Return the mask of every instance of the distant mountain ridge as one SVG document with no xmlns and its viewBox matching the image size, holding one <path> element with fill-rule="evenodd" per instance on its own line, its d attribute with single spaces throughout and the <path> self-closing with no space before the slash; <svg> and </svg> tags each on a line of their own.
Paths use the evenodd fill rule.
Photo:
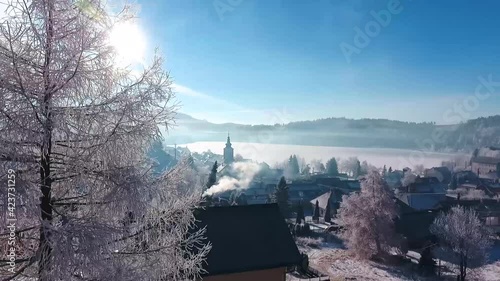
<svg viewBox="0 0 500 281">
<path fill-rule="evenodd" d="M 399 121 L 383 119 L 363 119 L 329 118 L 306 121 L 293 122 L 286 124 L 264 125 L 246 125 L 230 123 L 217 124 L 197 119 L 182 113 L 177 113 L 175 126 L 166 137 L 167 144 L 196 142 L 200 141 L 225 141 L 228 131 L 231 135 L 234 142 L 248 142 L 286 144 L 355 147 L 369 147 L 415 149 L 429 149 L 437 151 L 453 151 L 470 152 L 479 147 L 488 146 L 500 146 L 500 115 L 479 118 L 455 125 L 439 125 L 429 122 L 420 123 Z"/>
</svg>

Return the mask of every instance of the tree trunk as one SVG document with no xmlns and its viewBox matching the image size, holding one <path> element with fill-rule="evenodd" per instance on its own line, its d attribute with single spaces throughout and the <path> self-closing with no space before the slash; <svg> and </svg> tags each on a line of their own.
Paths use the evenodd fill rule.
<svg viewBox="0 0 500 281">
<path fill-rule="evenodd" d="M 52 186 L 51 171 L 52 129 L 52 121 L 51 104 L 52 88 L 50 76 L 50 67 L 52 51 L 52 42 L 54 34 L 53 25 L 53 3 L 48 1 L 46 26 L 47 34 L 47 38 L 45 44 L 45 56 L 43 73 L 44 87 L 43 100 L 41 110 L 44 118 L 43 131 L 43 137 L 41 150 L 40 171 L 40 188 L 42 195 L 40 199 L 41 218 L 42 222 L 40 229 L 40 236 L 39 245 L 40 255 L 38 273 L 39 281 L 50 281 L 46 275 L 50 268 L 50 263 L 52 251 L 50 240 L 51 233 L 50 228 L 53 216 L 51 189 Z"/>
<path fill-rule="evenodd" d="M 466 273 L 466 264 L 465 257 L 462 253 L 461 255 L 460 258 L 460 281 L 465 281 Z"/>
</svg>

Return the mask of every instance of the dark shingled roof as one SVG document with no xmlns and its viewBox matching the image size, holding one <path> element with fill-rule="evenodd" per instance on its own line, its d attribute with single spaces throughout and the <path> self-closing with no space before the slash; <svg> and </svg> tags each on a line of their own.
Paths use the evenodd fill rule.
<svg viewBox="0 0 500 281">
<path fill-rule="evenodd" d="M 473 157 L 471 160 L 471 162 L 475 163 L 486 164 L 493 164 L 491 165 L 499 164 L 500 162 L 500 158 L 489 157 L 485 156 L 476 156 L 478 157 Z"/>
<path fill-rule="evenodd" d="M 416 210 L 426 210 L 437 209 L 439 203 L 446 200 L 446 193 L 400 193 L 396 195 L 397 198 L 412 208 Z"/>
<path fill-rule="evenodd" d="M 207 272 L 205 276 L 233 273 L 282 267 L 299 264 L 301 259 L 300 254 L 277 204 L 252 205 L 219 207 L 210 207 L 196 211 L 197 227 L 206 227 L 206 236 L 212 245 L 212 248 L 203 267 Z"/>
</svg>

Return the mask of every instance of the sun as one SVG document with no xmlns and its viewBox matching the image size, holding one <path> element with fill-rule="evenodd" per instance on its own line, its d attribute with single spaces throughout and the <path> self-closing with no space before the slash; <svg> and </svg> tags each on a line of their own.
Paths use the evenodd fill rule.
<svg viewBox="0 0 500 281">
<path fill-rule="evenodd" d="M 142 31 L 137 23 L 128 21 L 118 23 L 113 27 L 109 35 L 110 45 L 114 47 L 117 53 L 117 62 L 120 64 L 125 64 L 127 65 L 139 63 L 143 63 L 145 54 L 146 46 L 146 39 Z"/>
</svg>

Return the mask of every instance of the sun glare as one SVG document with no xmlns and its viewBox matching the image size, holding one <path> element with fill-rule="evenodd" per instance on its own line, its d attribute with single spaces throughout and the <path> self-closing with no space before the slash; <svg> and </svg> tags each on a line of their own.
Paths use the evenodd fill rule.
<svg viewBox="0 0 500 281">
<path fill-rule="evenodd" d="M 140 28 L 136 23 L 130 22 L 123 22 L 115 25 L 111 31 L 110 36 L 110 44 L 116 49 L 117 55 L 117 62 L 120 64 L 130 64 L 143 63 L 145 54 L 146 44 L 146 39 L 143 33 Z"/>
</svg>

